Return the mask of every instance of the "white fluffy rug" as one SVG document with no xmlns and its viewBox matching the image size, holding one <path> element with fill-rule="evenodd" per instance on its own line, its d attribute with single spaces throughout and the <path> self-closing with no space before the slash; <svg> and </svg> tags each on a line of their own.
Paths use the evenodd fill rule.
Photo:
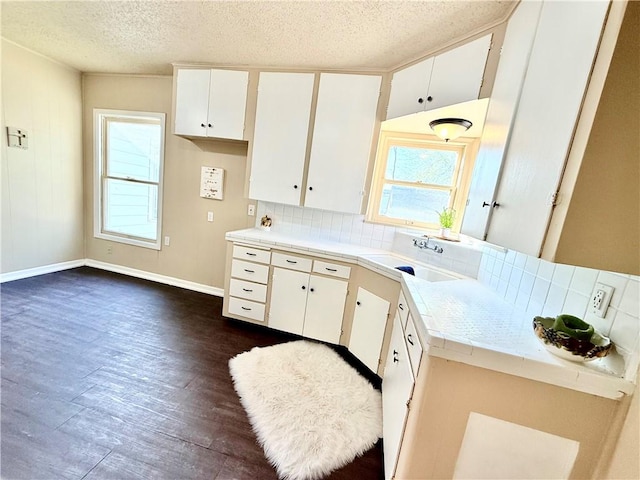
<svg viewBox="0 0 640 480">
<path fill-rule="evenodd" d="M 234 385 L 267 458 L 276 469 L 281 478 L 293 480 L 318 479 L 351 461 L 371 448 L 382 434 L 382 417 L 381 394 L 376 390 L 335 352 L 327 346 L 306 341 L 296 341 L 268 347 L 256 348 L 238 355 L 229 361 L 230 370 Z"/>
</svg>

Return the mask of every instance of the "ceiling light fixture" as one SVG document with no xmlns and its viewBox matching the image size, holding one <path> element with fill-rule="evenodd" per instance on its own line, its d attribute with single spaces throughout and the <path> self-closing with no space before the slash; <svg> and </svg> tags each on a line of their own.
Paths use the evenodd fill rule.
<svg viewBox="0 0 640 480">
<path fill-rule="evenodd" d="M 429 125 L 435 134 L 447 142 L 460 136 L 472 126 L 472 122 L 468 120 L 457 118 L 442 118 L 430 122 Z"/>
</svg>

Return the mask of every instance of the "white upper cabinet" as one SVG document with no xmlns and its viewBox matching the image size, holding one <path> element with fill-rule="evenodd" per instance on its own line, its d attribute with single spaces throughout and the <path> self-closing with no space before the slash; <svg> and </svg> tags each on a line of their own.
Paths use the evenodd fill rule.
<svg viewBox="0 0 640 480">
<path fill-rule="evenodd" d="M 303 178 L 315 74 L 309 73 L 291 73 L 261 72 L 259 79 L 255 131 L 251 149 L 251 170 L 249 194 L 250 198 L 294 205 L 299 205 L 303 186 Z"/>
<path fill-rule="evenodd" d="M 429 58 L 393 74 L 390 97 L 386 116 L 387 120 L 422 111 L 435 109 L 468 101 L 478 98 L 483 79 L 484 71 L 491 43 L 492 35 L 487 35 L 437 56 Z"/>
<path fill-rule="evenodd" d="M 530 54 L 543 2 L 531 1 L 521 2 L 509 20 L 502 47 L 498 66 L 482 134 L 480 146 L 474 167 L 473 175 L 461 230 L 462 233 L 481 239 L 485 236 L 488 221 L 491 211 L 498 179 L 508 138 L 520 96 Z"/>
<path fill-rule="evenodd" d="M 495 201 L 499 206 L 493 210 L 487 233 L 487 241 L 531 255 L 539 256 L 553 207 L 553 197 L 558 188 L 594 60 L 609 2 L 605 0 L 588 2 L 545 2 L 542 9 L 515 117 L 508 140 L 505 159 Z"/>
<path fill-rule="evenodd" d="M 381 83 L 381 77 L 377 75 L 328 74 L 322 73 L 320 80 L 304 206 L 348 213 L 361 213 L 367 168 L 371 150 Z"/>
<path fill-rule="evenodd" d="M 248 81 L 248 72 L 242 71 L 211 69 L 180 69 L 176 70 L 176 89 L 174 134 L 198 137 L 209 137 L 242 140 L 244 136 L 245 115 Z"/>
</svg>

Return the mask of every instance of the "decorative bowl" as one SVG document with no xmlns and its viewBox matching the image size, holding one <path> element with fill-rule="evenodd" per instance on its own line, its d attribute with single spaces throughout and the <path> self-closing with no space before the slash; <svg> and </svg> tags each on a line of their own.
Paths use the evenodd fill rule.
<svg viewBox="0 0 640 480">
<path fill-rule="evenodd" d="M 564 359 L 577 362 L 591 361 L 598 358 L 604 357 L 609 354 L 613 346 L 610 339 L 602 335 L 581 319 L 568 315 L 561 315 L 555 318 L 538 316 L 533 319 L 533 326 L 535 334 L 549 352 Z"/>
</svg>

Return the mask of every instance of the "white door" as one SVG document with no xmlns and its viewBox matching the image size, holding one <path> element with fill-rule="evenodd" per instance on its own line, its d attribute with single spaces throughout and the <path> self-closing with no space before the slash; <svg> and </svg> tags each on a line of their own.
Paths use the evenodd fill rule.
<svg viewBox="0 0 640 480">
<path fill-rule="evenodd" d="M 328 74 L 322 73 L 320 79 L 319 90 L 304 205 L 308 207 L 356 214 L 361 212 L 365 179 L 371 150 L 381 83 L 381 77 L 368 75 Z"/>
<path fill-rule="evenodd" d="M 384 299 L 373 294 L 359 286 L 348 349 L 353 354 L 369 368 L 374 372 L 377 372 L 379 364 L 380 356 L 389 310 L 390 303 Z"/>
<path fill-rule="evenodd" d="M 315 74 L 306 73 L 287 73 L 261 72 L 259 80 L 255 129 L 252 145 L 249 197 L 254 199 L 294 205 L 299 205 L 301 196 L 311 107 Z"/>
<path fill-rule="evenodd" d="M 176 97 L 175 114 L 174 133 L 181 135 L 206 136 L 207 129 L 210 80 L 210 69 L 178 69 L 176 83 Z"/>
<path fill-rule="evenodd" d="M 474 167 L 473 175 L 461 230 L 465 234 L 481 239 L 485 236 L 503 158 L 519 98 L 539 18 L 542 1 L 521 2 L 509 20 L 488 108 L 479 150 Z"/>
<path fill-rule="evenodd" d="M 434 56 L 394 73 L 391 82 L 391 90 L 387 110 L 386 120 L 400 117 L 425 110 L 425 104 L 434 62 Z"/>
<path fill-rule="evenodd" d="M 604 0 L 585 2 L 547 2 L 543 4 L 537 31 L 510 139 L 496 200 L 500 205 L 492 214 L 487 234 L 487 241 L 533 256 L 539 256 L 552 210 L 551 196 L 557 191 L 594 59 L 609 2 Z"/>
<path fill-rule="evenodd" d="M 309 282 L 309 289 L 303 332 L 303 336 L 332 343 L 338 344 L 341 336 L 344 307 L 346 299 L 348 282 L 312 275 Z"/>
<path fill-rule="evenodd" d="M 478 98 L 491 41 L 492 35 L 487 35 L 435 57 L 434 63 L 428 90 L 427 100 L 424 104 L 425 111 L 452 105 L 476 99 Z"/>
<path fill-rule="evenodd" d="M 300 335 L 302 334 L 303 330 L 309 280 L 309 274 L 301 272 L 288 270 L 279 268 L 274 268 L 272 277 L 271 288 L 271 299 L 268 320 L 268 327 Z"/>
<path fill-rule="evenodd" d="M 213 69 L 211 73 L 207 127 L 207 136 L 212 137 L 242 140 L 244 135 L 245 115 L 248 81 L 248 72 L 244 71 L 225 70 Z"/>
<path fill-rule="evenodd" d="M 412 395 L 414 382 L 399 317 L 396 313 L 394 321 L 391 341 L 385 367 L 385 373 L 382 385 L 383 415 L 383 434 L 385 478 L 390 479 L 394 475 L 408 411 L 407 404 Z"/>
</svg>

